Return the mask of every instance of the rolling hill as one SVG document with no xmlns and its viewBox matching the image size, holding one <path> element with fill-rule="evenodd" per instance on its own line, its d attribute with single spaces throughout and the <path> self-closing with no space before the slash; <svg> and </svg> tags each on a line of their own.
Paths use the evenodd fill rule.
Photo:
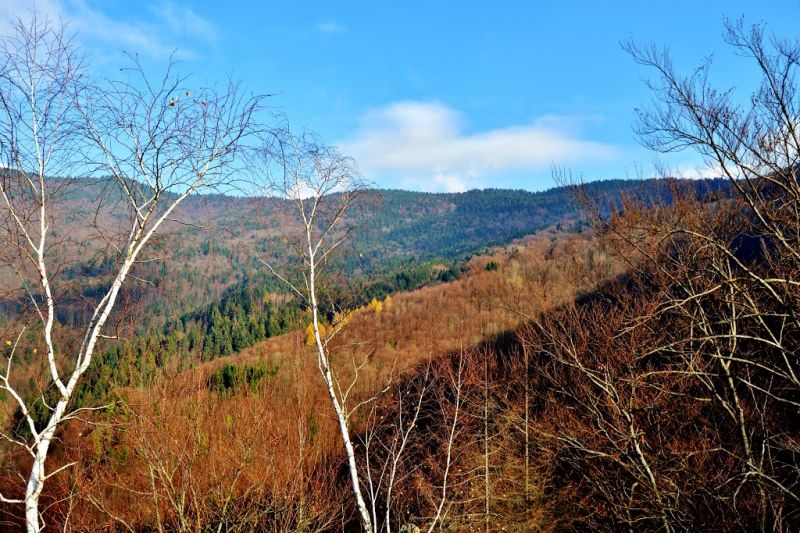
<svg viewBox="0 0 800 533">
<path fill-rule="evenodd" d="M 550 226 L 580 223 L 581 216 L 575 202 L 575 187 L 558 187 L 543 192 L 491 189 L 443 194 L 391 190 L 367 191 L 363 201 L 351 208 L 349 223 L 356 228 L 347 251 L 339 257 L 340 280 L 358 280 L 391 277 L 417 263 L 442 263 L 449 265 L 492 246 L 505 244 Z M 285 289 L 266 269 L 260 259 L 280 267 L 292 259 L 292 235 L 298 226 L 293 207 L 288 201 L 219 195 L 192 196 L 183 203 L 135 275 L 142 283 L 130 283 L 126 300 L 140 304 L 139 326 L 163 325 L 166 320 L 207 307 L 232 291 L 249 287 L 266 287 L 274 293 Z M 64 185 L 51 235 L 60 241 L 50 252 L 58 265 L 56 282 L 64 288 L 59 320 L 67 325 L 85 321 L 88 301 L 98 294 L 115 268 L 114 236 L 126 230 L 127 217 L 124 205 L 104 181 L 87 179 Z M 586 184 L 590 196 L 604 198 L 605 209 L 623 194 L 661 197 L 670 185 L 658 180 L 613 180 Z M 709 190 L 727 192 L 727 183 L 721 180 L 675 182 L 704 194 Z M 0 270 L 0 294 L 13 293 L 15 281 L 12 272 Z M 21 308 L 13 297 L 0 299 L 0 312 L 11 317 Z"/>
</svg>

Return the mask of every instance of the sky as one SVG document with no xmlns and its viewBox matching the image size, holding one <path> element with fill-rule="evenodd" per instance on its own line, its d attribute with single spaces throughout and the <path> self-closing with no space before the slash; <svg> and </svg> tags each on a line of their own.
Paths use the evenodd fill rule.
<svg viewBox="0 0 800 533">
<path fill-rule="evenodd" d="M 357 160 L 364 176 L 377 186 L 446 193 L 488 187 L 540 190 L 554 186 L 553 168 L 563 169 L 586 180 L 649 177 L 660 163 L 669 166 L 675 174 L 691 177 L 713 173 L 697 155 L 688 152 L 664 156 L 645 151 L 632 132 L 637 107 L 648 107 L 652 97 L 644 82 L 648 75 L 619 45 L 624 39 L 669 46 L 679 70 L 687 72 L 709 55 L 713 58 L 712 81 L 722 88 L 733 87 L 745 96 L 755 79 L 749 62 L 730 53 L 722 38 L 724 18 L 743 18 L 748 23 L 762 23 L 777 36 L 795 38 L 800 17 L 800 0 L 620 2 L 454 1 L 234 1 L 182 2 L 178 0 L 41 0 L 35 4 L 38 12 L 66 21 L 90 56 L 90 66 L 98 75 L 114 72 L 124 63 L 123 51 L 138 53 L 155 76 L 162 71 L 172 53 L 181 61 L 181 69 L 201 82 L 223 82 L 229 77 L 242 81 L 253 93 L 271 93 L 270 104 L 285 113 L 294 130 L 309 130 Z M 26 0 L 0 0 L 0 20 L 26 15 L 34 4 Z"/>
</svg>

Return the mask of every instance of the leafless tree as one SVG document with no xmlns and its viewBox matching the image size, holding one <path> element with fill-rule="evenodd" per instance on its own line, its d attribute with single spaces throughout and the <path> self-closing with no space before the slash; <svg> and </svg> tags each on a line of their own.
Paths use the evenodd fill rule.
<svg viewBox="0 0 800 533">
<path fill-rule="evenodd" d="M 334 411 L 345 450 L 352 488 L 361 522 L 365 531 L 372 532 L 374 525 L 363 492 L 354 443 L 351 433 L 351 417 L 360 404 L 353 406 L 348 402 L 360 370 L 368 361 L 353 361 L 353 380 L 348 384 L 340 383 L 339 377 L 331 362 L 330 342 L 341 329 L 345 320 L 335 318 L 329 324 L 321 308 L 320 295 L 320 276 L 335 254 L 345 244 L 353 228 L 347 221 L 347 211 L 365 193 L 365 184 L 356 167 L 354 160 L 339 153 L 335 148 L 322 145 L 309 135 L 295 136 L 285 131 L 283 135 L 273 136 L 263 155 L 267 161 L 277 161 L 278 165 L 264 167 L 268 177 L 268 192 L 292 203 L 300 220 L 298 255 L 301 262 L 296 277 L 280 275 L 272 264 L 265 262 L 270 271 L 284 281 L 309 309 L 311 322 L 311 329 L 318 367 Z"/>
<path fill-rule="evenodd" d="M 655 95 L 654 107 L 639 112 L 638 132 L 645 145 L 662 153 L 688 149 L 700 154 L 734 188 L 734 200 L 700 225 L 690 217 L 660 221 L 662 233 L 672 249 L 695 250 L 707 275 L 671 280 L 678 288 L 659 310 L 659 316 L 681 314 L 691 327 L 690 343 L 676 341 L 663 349 L 683 352 L 688 361 L 697 346 L 704 346 L 719 380 L 697 375 L 727 415 L 739 438 L 741 465 L 739 488 L 752 484 L 759 504 L 760 528 L 773 528 L 783 520 L 784 498 L 795 506 L 800 500 L 794 481 L 797 469 L 778 459 L 785 446 L 795 447 L 796 434 L 788 428 L 775 427 L 777 414 L 797 407 L 796 394 L 800 388 L 796 352 L 800 322 L 797 313 L 800 266 L 800 185 L 798 181 L 800 146 L 797 86 L 800 46 L 797 40 L 768 36 L 763 26 L 747 26 L 742 19 L 725 23 L 725 40 L 737 54 L 750 63 L 759 77 L 758 88 L 745 100 L 733 90 L 719 90 L 709 83 L 710 60 L 688 75 L 678 74 L 667 51 L 626 43 L 626 48 L 638 62 L 657 73 L 650 85 Z M 672 263 L 686 262 L 684 253 L 671 253 Z"/>
<path fill-rule="evenodd" d="M 377 531 L 391 532 L 400 517 L 406 515 L 400 507 L 416 496 L 415 478 L 429 482 L 432 492 L 426 499 L 431 508 L 418 518 L 427 520 L 427 532 L 432 532 L 443 519 L 450 492 L 451 471 L 456 459 L 456 445 L 461 427 L 460 422 L 466 366 L 463 348 L 453 362 L 448 358 L 428 361 L 424 368 L 415 373 L 408 383 L 399 384 L 392 392 L 391 399 L 384 405 L 373 407 L 363 438 L 364 469 L 371 515 Z M 443 462 L 440 473 L 425 469 L 425 450 L 432 433 L 441 438 Z M 400 532 L 416 526 L 401 518 Z M 420 425 L 425 426 L 423 434 L 418 431 Z"/>
<path fill-rule="evenodd" d="M 455 462 L 455 446 L 460 428 L 460 417 L 462 408 L 466 361 L 463 346 L 459 352 L 457 366 L 448 373 L 449 383 L 454 396 L 451 402 L 451 409 L 447 409 L 444 395 L 440 395 L 439 402 L 441 406 L 443 420 L 447 427 L 447 434 L 445 452 L 445 462 L 441 482 L 441 495 L 435 509 L 435 513 L 427 530 L 428 533 L 432 533 L 437 524 L 442 520 L 444 508 L 448 500 L 448 492 L 450 481 L 450 474 Z"/>
<path fill-rule="evenodd" d="M 727 22 L 725 40 L 756 69 L 761 81 L 754 93 L 743 98 L 733 90 L 718 90 L 709 82 L 710 61 L 686 76 L 677 72 L 668 53 L 655 47 L 625 44 L 636 60 L 657 74 L 649 84 L 655 95 L 653 108 L 640 111 L 637 128 L 645 145 L 661 152 L 693 150 L 727 182 L 712 189 L 701 183 L 661 182 L 658 195 L 625 198 L 611 214 L 592 209 L 596 228 L 607 249 L 628 266 L 624 284 L 612 284 L 589 299 L 541 317 L 530 345 L 547 360 L 544 365 L 552 395 L 549 415 L 536 421 L 537 431 L 563 466 L 588 481 L 580 498 L 604 500 L 603 509 L 586 504 L 587 524 L 608 512 L 614 522 L 635 525 L 643 521 L 665 530 L 703 526 L 723 529 L 790 530 L 796 527 L 798 516 L 798 435 L 795 424 L 798 383 L 798 273 L 798 155 L 796 82 L 800 44 L 767 36 L 762 27 Z"/>
<path fill-rule="evenodd" d="M 4 434 L 5 439 L 25 450 L 32 461 L 23 497 L 2 497 L 2 502 L 24 504 L 28 531 L 41 531 L 39 502 L 46 480 L 71 464 L 47 468 L 48 454 L 60 425 L 80 414 L 69 404 L 102 339 L 114 336 L 104 331 L 121 293 L 157 232 L 176 216 L 177 207 L 190 195 L 221 183 L 248 137 L 254 132 L 263 97 L 246 97 L 234 83 L 224 88 L 190 88 L 188 79 L 179 75 L 173 62 L 159 81 L 149 78 L 133 56 L 131 68 L 122 70 L 127 79 L 90 84 L 78 46 L 66 35 L 63 25 L 53 24 L 34 13 L 29 21 L 17 20 L 13 32 L 0 43 L 0 151 L 3 167 L 0 194 L 2 198 L 2 268 L 14 273 L 29 311 L 16 322 L 15 343 L 7 357 L 5 372 L 0 377 L 0 387 L 12 397 L 31 437 L 26 440 L 15 434 Z M 71 236 L 75 241 L 98 240 L 95 245 L 111 248 L 115 262 L 107 284 L 96 300 L 88 301 L 89 317 L 80 327 L 81 342 L 60 352 L 54 339 L 59 304 L 65 289 L 58 275 L 64 249 L 54 234 L 67 231 L 58 204 L 59 194 L 76 182 L 67 178 L 80 174 L 111 175 L 107 194 L 122 197 L 115 213 L 129 216 L 120 230 Z M 36 419 L 13 374 L 20 366 L 14 357 L 26 331 L 34 333 L 50 384 L 38 399 L 47 407 L 43 422 Z"/>
<path fill-rule="evenodd" d="M 403 473 L 404 459 L 409 447 L 431 384 L 431 370 L 429 365 L 415 390 L 407 390 L 400 388 L 392 395 L 397 397 L 390 410 L 390 420 L 378 420 L 377 407 L 373 408 L 364 437 L 365 475 L 372 520 L 376 530 L 384 530 L 388 533 L 392 531 L 391 515 L 394 491 Z M 382 508 L 383 512 L 382 519 L 377 515 Z"/>
</svg>

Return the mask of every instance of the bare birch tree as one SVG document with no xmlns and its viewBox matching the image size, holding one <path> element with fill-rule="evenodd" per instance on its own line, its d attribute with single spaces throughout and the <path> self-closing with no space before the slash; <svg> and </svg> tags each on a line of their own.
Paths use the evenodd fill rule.
<svg viewBox="0 0 800 533">
<path fill-rule="evenodd" d="M 374 420 L 369 424 L 364 436 L 365 469 L 372 520 L 376 531 L 382 530 L 391 533 L 392 527 L 391 516 L 394 491 L 402 475 L 403 462 L 421 413 L 431 381 L 431 370 L 429 364 L 418 386 L 418 390 L 397 389 L 395 408 L 391 410 L 393 419 L 382 424 Z M 382 522 L 378 515 L 378 510 L 384 509 Z M 377 409 L 373 408 L 370 418 L 375 418 Z M 413 394 L 417 397 L 409 401 Z"/>
<path fill-rule="evenodd" d="M 101 341 L 114 335 L 104 331 L 123 290 L 157 231 L 176 216 L 176 209 L 188 196 L 219 183 L 254 129 L 262 97 L 247 98 L 234 83 L 220 91 L 213 88 L 190 89 L 172 62 L 160 80 L 150 80 L 133 56 L 132 68 L 122 70 L 125 79 L 90 86 L 79 49 L 61 26 L 32 14 L 30 21 L 16 20 L 13 32 L 0 43 L 0 152 L 3 167 L 0 187 L 3 249 L 0 268 L 14 274 L 27 312 L 14 324 L 15 343 L 8 355 L 0 386 L 14 401 L 30 437 L 7 432 L 3 437 L 26 452 L 32 462 L 22 497 L 1 496 L 3 502 L 24 504 L 27 531 L 41 531 L 40 499 L 46 480 L 71 465 L 47 465 L 48 455 L 60 426 L 80 412 L 69 404 Z M 126 220 L 117 231 L 99 233 L 87 232 L 71 239 L 98 239 L 93 245 L 112 249 L 114 264 L 98 297 L 88 302 L 88 319 L 78 326 L 80 342 L 60 348 L 53 335 L 59 326 L 58 311 L 68 292 L 59 271 L 66 248 L 57 244 L 68 229 L 58 205 L 59 194 L 75 183 L 69 176 L 94 174 L 111 175 L 105 194 L 122 198 L 113 216 Z M 36 418 L 13 373 L 21 367 L 15 357 L 26 332 L 34 335 L 50 386 L 41 392 L 39 400 L 46 407 L 43 420 Z"/>
<path fill-rule="evenodd" d="M 416 494 L 414 476 L 427 476 L 436 492 L 431 499 L 431 516 L 423 516 L 429 522 L 425 530 L 430 533 L 444 520 L 450 489 L 450 479 L 456 453 L 455 446 L 459 435 L 463 388 L 466 369 L 465 354 L 462 347 L 457 357 L 428 361 L 424 371 L 420 371 L 411 381 L 400 386 L 393 392 L 394 400 L 381 409 L 373 408 L 364 437 L 365 467 L 370 507 L 375 530 L 391 533 L 394 520 L 407 515 L 409 511 L 393 513 L 397 505 L 396 498 Z M 431 436 L 428 431 L 442 437 L 441 445 L 444 457 L 439 480 L 434 481 L 430 470 L 423 473 L 425 448 Z M 399 531 L 421 531 L 405 518 L 401 518 Z M 418 432 L 418 426 L 426 426 L 426 432 Z"/>
<path fill-rule="evenodd" d="M 277 169 L 268 170 L 269 191 L 292 203 L 300 220 L 298 254 L 301 264 L 299 268 L 301 281 L 294 281 L 292 277 L 279 275 L 272 264 L 264 262 L 270 271 L 286 283 L 309 309 L 318 368 L 335 414 L 346 455 L 352 489 L 363 530 L 372 533 L 374 525 L 363 492 L 353 439 L 351 435 L 351 416 L 358 407 L 348 402 L 360 369 L 366 362 L 353 361 L 354 373 L 353 381 L 348 384 L 340 383 L 338 375 L 332 367 L 329 343 L 340 330 L 343 322 L 335 320 L 327 325 L 320 303 L 320 276 L 336 252 L 345 243 L 353 228 L 349 226 L 346 217 L 348 210 L 364 193 L 365 185 L 352 158 L 343 156 L 334 148 L 322 145 L 308 135 L 296 136 L 284 131 L 284 135 L 277 136 L 263 154 L 266 161 L 278 161 Z"/>
</svg>

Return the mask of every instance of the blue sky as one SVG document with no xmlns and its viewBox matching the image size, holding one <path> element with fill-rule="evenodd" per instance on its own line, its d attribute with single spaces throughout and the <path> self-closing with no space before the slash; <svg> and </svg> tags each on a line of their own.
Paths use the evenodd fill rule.
<svg viewBox="0 0 800 533">
<path fill-rule="evenodd" d="M 284 111 L 295 129 L 308 128 L 357 158 L 365 175 L 379 186 L 431 191 L 450 191 L 490 187 L 541 189 L 552 187 L 551 166 L 564 167 L 591 180 L 651 174 L 656 156 L 640 148 L 633 135 L 634 107 L 646 105 L 651 98 L 642 80 L 647 74 L 618 45 L 625 38 L 669 45 L 679 68 L 687 71 L 707 55 L 714 55 L 713 81 L 745 91 L 754 81 L 748 62 L 730 55 L 721 38 L 723 17 L 745 17 L 746 22 L 763 22 L 779 36 L 795 36 L 800 13 L 800 0 L 785 1 L 557 2 L 514 1 L 496 2 L 226 1 L 209 2 L 94 0 L 43 0 L 37 3 L 38 10 L 68 21 L 90 53 L 95 71 L 113 71 L 121 60 L 121 50 L 137 51 L 157 73 L 173 50 L 182 58 L 182 69 L 202 80 L 221 81 L 230 75 L 245 82 L 255 92 L 274 93 L 272 104 Z M 660 159 L 684 174 L 704 173 L 704 163 L 691 153 Z M 28 10 L 32 4 L 25 0 L 3 0 L 0 10 L 3 19 Z"/>
</svg>

